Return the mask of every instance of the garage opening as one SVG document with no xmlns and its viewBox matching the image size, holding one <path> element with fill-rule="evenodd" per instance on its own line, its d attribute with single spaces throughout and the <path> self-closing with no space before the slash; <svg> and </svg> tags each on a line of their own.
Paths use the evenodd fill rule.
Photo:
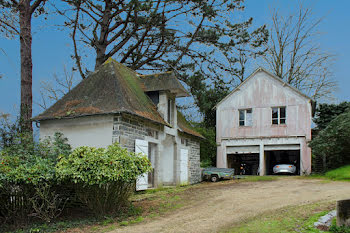
<svg viewBox="0 0 350 233">
<path fill-rule="evenodd" d="M 296 166 L 296 170 L 295 175 L 299 175 L 300 173 L 300 150 L 278 150 L 274 151 L 265 151 L 266 165 L 266 174 L 269 175 L 273 175 L 273 168 L 275 165 L 282 164 L 290 164 Z"/>
<path fill-rule="evenodd" d="M 235 175 L 257 175 L 259 167 L 259 154 L 257 153 L 251 153 L 247 154 L 228 154 L 227 157 L 227 162 L 228 168 L 234 168 L 235 170 Z"/>
</svg>

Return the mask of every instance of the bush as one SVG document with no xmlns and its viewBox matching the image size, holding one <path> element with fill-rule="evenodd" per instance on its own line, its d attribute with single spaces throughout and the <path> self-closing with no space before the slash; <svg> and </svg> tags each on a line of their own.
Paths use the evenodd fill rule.
<svg viewBox="0 0 350 233">
<path fill-rule="evenodd" d="M 328 124 L 328 126 L 319 133 L 318 136 L 311 141 L 310 146 L 312 148 L 314 156 L 321 157 L 326 163 L 325 171 L 343 166 L 350 163 L 350 110 L 337 117 L 332 121 Z"/>
<path fill-rule="evenodd" d="M 41 142 L 34 142 L 31 134 L 18 133 L 11 138 L 11 143 L 4 146 L 0 152 L 0 215 L 7 221 L 20 221 L 24 220 L 29 216 L 35 216 L 45 220 L 49 221 L 60 212 L 61 206 L 57 204 L 60 198 L 56 192 L 51 186 L 55 186 L 55 169 L 57 158 L 59 154 L 69 154 L 70 148 L 62 134 L 56 133 L 53 139 L 49 138 Z M 42 189 L 45 187 L 46 191 Z"/>
<path fill-rule="evenodd" d="M 80 200 L 85 204 L 96 214 L 114 214 L 127 204 L 128 199 L 135 189 L 135 181 L 139 175 L 151 170 L 151 165 L 148 158 L 129 152 L 125 149 L 121 148 L 117 143 L 106 148 L 81 147 L 77 148 L 69 155 L 60 157 L 56 167 L 57 175 L 60 180 L 74 183 L 77 194 Z"/>
</svg>

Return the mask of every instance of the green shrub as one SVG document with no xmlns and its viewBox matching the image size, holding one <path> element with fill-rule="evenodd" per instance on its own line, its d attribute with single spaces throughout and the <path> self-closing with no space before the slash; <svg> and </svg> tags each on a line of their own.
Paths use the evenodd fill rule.
<svg viewBox="0 0 350 233">
<path fill-rule="evenodd" d="M 42 219 L 48 221 L 57 216 L 61 209 L 63 202 L 52 186 L 56 186 L 55 173 L 55 168 L 58 155 L 63 154 L 68 155 L 70 152 L 70 146 L 66 143 L 67 141 L 61 133 L 56 133 L 53 139 L 49 138 L 40 142 L 35 142 L 30 134 L 19 133 L 11 138 L 11 142 L 2 147 L 0 154 L 0 216 L 11 222 L 19 220 L 25 220 L 29 216 L 34 216 Z"/>
<path fill-rule="evenodd" d="M 60 157 L 56 169 L 57 175 L 60 180 L 74 183 L 77 194 L 80 200 L 84 203 L 96 214 L 113 214 L 120 210 L 128 201 L 128 199 L 135 189 L 135 181 L 139 175 L 151 170 L 151 165 L 148 158 L 129 152 L 125 149 L 121 148 L 117 143 L 106 148 L 81 147 L 77 148 L 69 155 Z"/>
<path fill-rule="evenodd" d="M 345 165 L 350 164 L 350 109 L 348 111 L 338 116 L 328 124 L 326 128 L 319 132 L 318 136 L 311 141 L 310 146 L 312 149 L 314 155 L 318 157 L 324 158 L 326 163 L 325 171 L 337 168 Z"/>
</svg>

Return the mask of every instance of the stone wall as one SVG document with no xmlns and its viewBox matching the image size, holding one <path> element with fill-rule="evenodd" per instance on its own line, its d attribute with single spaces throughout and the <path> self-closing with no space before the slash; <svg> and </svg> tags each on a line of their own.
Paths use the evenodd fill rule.
<svg viewBox="0 0 350 233">
<path fill-rule="evenodd" d="M 189 155 L 189 168 L 190 180 L 190 184 L 198 183 L 201 182 L 201 178 L 200 159 L 200 145 L 199 141 L 193 139 L 189 139 L 188 144 L 190 148 Z"/>
<path fill-rule="evenodd" d="M 135 139 L 139 139 L 144 140 L 146 136 L 149 136 L 157 138 L 159 133 L 160 127 L 135 116 L 123 114 L 119 114 L 114 117 L 113 126 L 113 142 L 118 142 L 122 147 L 126 148 L 130 151 L 135 152 Z"/>
</svg>

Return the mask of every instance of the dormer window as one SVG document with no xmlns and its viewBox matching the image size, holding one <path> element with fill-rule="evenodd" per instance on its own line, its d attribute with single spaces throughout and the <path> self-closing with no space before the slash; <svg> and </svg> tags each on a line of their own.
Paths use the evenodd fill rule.
<svg viewBox="0 0 350 233">
<path fill-rule="evenodd" d="M 173 124 L 174 108 L 174 103 L 172 99 L 168 99 L 167 114 L 167 121 L 169 124 Z"/>
</svg>

